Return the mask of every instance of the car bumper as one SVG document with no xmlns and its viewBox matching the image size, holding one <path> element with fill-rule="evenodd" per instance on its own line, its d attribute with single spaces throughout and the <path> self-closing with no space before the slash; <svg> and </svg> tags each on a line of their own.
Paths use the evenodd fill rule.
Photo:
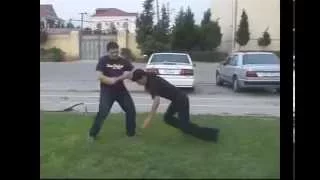
<svg viewBox="0 0 320 180">
<path fill-rule="evenodd" d="M 280 88 L 280 80 L 239 80 L 239 85 L 243 88 Z"/>
<path fill-rule="evenodd" d="M 194 86 L 194 76 L 172 76 L 162 75 L 158 75 L 170 83 L 177 87 L 184 88 L 193 88 Z"/>
</svg>

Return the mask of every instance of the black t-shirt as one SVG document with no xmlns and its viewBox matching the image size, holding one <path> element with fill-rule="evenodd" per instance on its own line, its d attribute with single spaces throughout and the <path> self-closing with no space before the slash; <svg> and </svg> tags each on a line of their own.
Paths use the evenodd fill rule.
<svg viewBox="0 0 320 180">
<path fill-rule="evenodd" d="M 124 71 L 130 71 L 133 69 L 133 65 L 128 61 L 120 57 L 117 59 L 111 59 L 107 56 L 104 56 L 100 58 L 96 68 L 97 71 L 101 71 L 103 74 L 104 75 L 108 77 L 118 77 L 122 75 Z M 120 81 L 115 84 L 111 85 L 103 84 L 105 83 L 100 83 L 101 90 L 112 90 L 119 91 L 126 90 L 123 81 Z"/>
<path fill-rule="evenodd" d="M 158 76 L 152 74 L 148 74 L 147 77 L 147 82 L 145 86 L 145 89 L 151 94 L 152 98 L 152 100 L 155 96 L 159 96 L 167 99 L 173 101 L 178 100 L 178 98 L 183 96 L 184 98 L 185 94 L 182 91 L 164 79 Z"/>
</svg>

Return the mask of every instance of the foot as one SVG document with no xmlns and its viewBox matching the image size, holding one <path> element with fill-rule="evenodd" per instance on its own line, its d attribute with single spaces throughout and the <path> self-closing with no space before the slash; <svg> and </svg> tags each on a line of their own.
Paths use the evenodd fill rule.
<svg viewBox="0 0 320 180">
<path fill-rule="evenodd" d="M 218 129 L 214 129 L 213 132 L 213 137 L 212 138 L 213 142 L 217 143 L 218 141 L 220 130 Z"/>
<path fill-rule="evenodd" d="M 88 141 L 89 143 L 93 143 L 96 139 L 95 137 L 89 136 L 88 137 Z"/>
</svg>

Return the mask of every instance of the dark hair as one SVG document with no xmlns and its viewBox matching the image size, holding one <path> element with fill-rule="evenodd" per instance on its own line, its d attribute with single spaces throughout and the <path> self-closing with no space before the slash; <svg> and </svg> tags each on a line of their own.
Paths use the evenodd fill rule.
<svg viewBox="0 0 320 180">
<path fill-rule="evenodd" d="M 144 70 L 140 69 L 136 69 L 133 73 L 132 79 L 130 80 L 135 81 L 140 80 L 142 77 L 147 75 L 147 74 Z"/>
<path fill-rule="evenodd" d="M 119 45 L 115 42 L 109 42 L 107 45 L 107 51 L 109 51 L 111 49 L 119 49 Z"/>
</svg>

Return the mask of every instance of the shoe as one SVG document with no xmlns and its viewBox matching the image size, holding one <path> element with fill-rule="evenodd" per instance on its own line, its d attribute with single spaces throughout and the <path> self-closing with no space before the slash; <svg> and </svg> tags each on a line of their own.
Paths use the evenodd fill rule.
<svg viewBox="0 0 320 180">
<path fill-rule="evenodd" d="M 218 129 L 214 129 L 213 131 L 212 138 L 213 142 L 217 143 L 218 141 L 220 130 Z"/>
<path fill-rule="evenodd" d="M 88 137 L 88 141 L 89 143 L 93 143 L 96 139 L 95 137 L 89 136 Z"/>
</svg>

